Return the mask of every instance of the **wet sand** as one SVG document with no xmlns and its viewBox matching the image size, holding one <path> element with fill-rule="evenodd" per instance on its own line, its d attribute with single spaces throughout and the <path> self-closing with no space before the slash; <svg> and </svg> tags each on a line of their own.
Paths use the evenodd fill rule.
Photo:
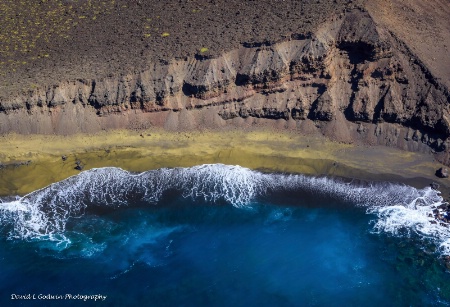
<svg viewBox="0 0 450 307">
<path fill-rule="evenodd" d="M 1 147 L 0 152 L 0 195 L 22 195 L 79 173 L 75 168 L 77 160 L 82 163 L 83 170 L 110 166 L 119 167 L 129 171 L 138 172 L 165 167 L 187 167 L 201 164 L 218 163 L 238 165 L 263 171 L 324 175 L 365 180 L 402 182 L 422 189 L 433 181 L 439 183 L 445 197 L 449 191 L 446 179 L 440 179 L 434 176 L 435 171 L 442 165 L 434 161 L 433 155 L 408 152 L 392 148 L 378 146 L 374 147 L 357 146 L 329 141 L 324 138 L 301 135 L 296 132 L 259 130 L 237 131 L 169 132 L 161 130 L 136 131 L 118 130 L 89 135 L 56 136 L 42 135 L 19 135 L 15 134 L 0 136 Z M 66 156 L 65 162 L 61 156 Z"/>
</svg>

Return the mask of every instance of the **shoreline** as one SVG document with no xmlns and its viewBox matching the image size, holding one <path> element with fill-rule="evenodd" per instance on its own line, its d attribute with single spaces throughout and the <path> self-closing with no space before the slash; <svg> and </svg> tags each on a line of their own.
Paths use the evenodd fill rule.
<svg viewBox="0 0 450 307">
<path fill-rule="evenodd" d="M 309 175 L 337 177 L 368 181 L 383 181 L 398 182 L 421 188 L 428 186 L 433 182 L 438 183 L 444 199 L 449 194 L 450 188 L 445 179 L 437 178 L 433 173 L 443 165 L 435 161 L 432 154 L 413 153 L 382 146 L 359 146 L 334 142 L 323 137 L 307 136 L 290 131 L 277 131 L 265 129 L 244 130 L 216 130 L 181 132 L 169 132 L 161 129 L 136 131 L 128 130 L 114 130 L 93 134 L 84 134 L 67 136 L 47 135 L 22 135 L 12 134 L 0 136 L 2 144 L 0 151 L 0 196 L 23 195 L 79 173 L 76 167 L 77 160 L 84 170 L 102 167 L 118 167 L 133 172 L 138 172 L 167 167 L 189 167 L 194 165 L 219 163 L 236 165 L 266 172 L 299 173 Z"/>
</svg>

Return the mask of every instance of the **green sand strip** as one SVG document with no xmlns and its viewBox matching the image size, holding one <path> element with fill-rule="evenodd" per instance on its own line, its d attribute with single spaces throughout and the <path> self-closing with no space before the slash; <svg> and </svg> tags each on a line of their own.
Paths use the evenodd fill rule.
<svg viewBox="0 0 450 307">
<path fill-rule="evenodd" d="M 332 142 L 323 138 L 314 138 L 284 131 L 280 132 L 261 130 L 247 132 L 239 131 L 176 132 L 156 131 L 133 131 L 117 130 L 91 135 L 57 136 L 39 135 L 8 135 L 0 137 L 1 146 L 0 151 L 0 195 L 22 195 L 79 173 L 75 168 L 75 162 L 80 160 L 85 170 L 93 168 L 112 166 L 135 172 L 143 171 L 165 167 L 187 167 L 201 164 L 216 163 L 231 164 L 266 171 L 326 175 L 372 180 L 385 180 L 402 182 L 421 188 L 433 181 L 438 182 L 445 191 L 446 181 L 434 177 L 435 170 L 443 165 L 434 162 L 432 155 L 413 153 L 385 147 L 362 147 Z M 62 155 L 68 157 L 64 162 Z"/>
</svg>

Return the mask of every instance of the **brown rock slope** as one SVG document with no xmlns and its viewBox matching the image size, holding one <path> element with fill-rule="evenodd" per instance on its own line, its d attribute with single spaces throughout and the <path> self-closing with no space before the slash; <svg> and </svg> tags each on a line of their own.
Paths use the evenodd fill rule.
<svg viewBox="0 0 450 307">
<path fill-rule="evenodd" d="M 367 1 L 367 7 L 376 22 L 383 24 L 403 41 L 407 44 L 414 54 L 420 58 L 437 78 L 448 87 L 450 86 L 450 22 L 448 16 L 450 16 L 450 0 L 444 0 L 422 1 L 382 0 Z"/>
<path fill-rule="evenodd" d="M 99 79 L 82 79 L 64 82 L 5 99 L 0 102 L 0 134 L 9 132 L 69 134 L 79 132 L 91 132 L 113 128 L 146 128 L 157 126 L 178 130 L 235 126 L 263 125 L 298 130 L 305 133 L 320 133 L 338 141 L 394 146 L 411 151 L 433 151 L 441 162 L 449 165 L 450 99 L 448 88 L 398 36 L 387 27 L 375 22 L 370 13 L 361 8 L 333 15 L 313 31 L 303 35 L 293 34 L 275 43 L 270 41 L 245 43 L 238 48 L 214 57 L 199 55 L 148 65 L 142 72 L 116 75 Z"/>
<path fill-rule="evenodd" d="M 238 48 L 244 42 L 264 42 L 274 43 L 290 33 L 307 33 L 312 31 L 331 14 L 339 13 L 363 0 L 333 0 L 169 0 L 160 1 L 150 0 L 3 0 L 0 3 L 0 96 L 8 96 L 15 92 L 32 89 L 47 84 L 57 84 L 63 80 L 103 78 L 114 72 L 125 74 L 147 68 L 149 62 L 156 62 L 179 58 L 192 57 L 203 48 L 209 49 L 204 53 L 217 58 L 224 52 Z"/>
</svg>

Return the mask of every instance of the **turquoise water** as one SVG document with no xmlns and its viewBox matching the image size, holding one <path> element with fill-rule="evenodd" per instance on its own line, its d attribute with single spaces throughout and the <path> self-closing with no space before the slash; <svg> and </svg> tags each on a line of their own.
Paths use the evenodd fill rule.
<svg viewBox="0 0 450 307">
<path fill-rule="evenodd" d="M 74 305 L 99 304 L 86 295 L 106 295 L 103 305 L 190 306 L 208 305 L 225 306 L 445 306 L 450 304 L 450 276 L 441 258 L 447 253 L 447 227 L 428 223 L 427 212 L 443 200 L 437 193 L 429 189 L 420 190 L 401 185 L 346 182 L 323 178 L 259 173 L 242 168 L 222 165 L 208 165 L 185 169 L 167 169 L 135 174 L 112 168 L 89 171 L 19 199 L 4 199 L 0 205 L 1 230 L 0 251 L 0 302 L 2 306 L 55 304 Z M 30 295 L 31 300 L 12 300 L 12 295 Z"/>
</svg>

